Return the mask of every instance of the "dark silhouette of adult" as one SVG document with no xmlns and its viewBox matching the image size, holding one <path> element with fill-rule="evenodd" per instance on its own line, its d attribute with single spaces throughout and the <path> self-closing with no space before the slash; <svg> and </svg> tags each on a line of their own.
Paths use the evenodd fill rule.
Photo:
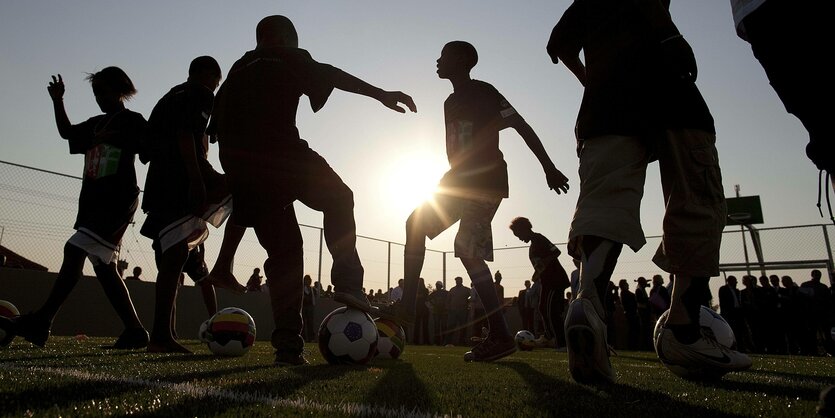
<svg viewBox="0 0 835 418">
<path fill-rule="evenodd" d="M 430 343 L 429 326 L 430 313 L 427 304 L 429 293 L 423 278 L 420 277 L 417 291 L 415 323 L 413 330 L 413 341 L 417 344 L 421 345 Z"/>
<path fill-rule="evenodd" d="M 463 278 L 459 276 L 454 278 L 455 284 L 448 292 L 448 300 L 447 304 L 448 310 L 448 321 L 446 329 L 447 335 L 447 344 L 455 343 L 461 345 L 465 344 L 469 300 L 471 292 L 470 288 L 463 285 Z"/>
<path fill-rule="evenodd" d="M 298 47 L 298 35 L 291 21 L 284 16 L 272 15 L 261 20 L 256 29 L 256 48 L 244 54 L 232 67 L 217 96 L 213 127 L 220 146 L 220 160 L 227 175 L 235 203 L 234 222 L 243 227 L 253 227 L 259 241 L 268 254 L 264 267 L 271 300 L 275 327 L 271 341 L 276 350 L 276 365 L 304 365 L 301 315 L 303 263 L 302 239 L 292 203 L 296 200 L 323 213 L 324 237 L 333 259 L 331 279 L 335 287 L 334 300 L 363 311 L 374 312 L 363 291 L 363 268 L 356 249 L 356 235 L 353 211 L 353 193 L 321 156 L 310 148 L 300 136 L 294 120 L 301 95 L 308 96 L 312 110 L 317 111 L 323 107 L 334 88 L 373 98 L 394 111 L 406 112 L 399 104 L 404 104 L 414 113 L 416 108 L 411 98 L 404 93 L 381 90 L 337 68 L 315 61 L 307 51 Z"/>
<path fill-rule="evenodd" d="M 533 332 L 534 312 L 535 310 L 529 301 L 528 294 L 531 288 L 531 281 L 527 279 L 524 283 L 524 288 L 519 291 L 516 304 L 521 318 L 523 329 Z"/>
<path fill-rule="evenodd" d="M 37 311 L 10 319 L 0 316 L 0 327 L 9 335 L 17 335 L 42 348 L 49 337 L 52 323 L 59 310 L 81 278 L 85 261 L 89 259 L 107 298 L 126 328 L 111 347 L 119 349 L 133 349 L 145 347 L 148 342 L 148 334 L 139 320 L 129 293 L 117 270 L 117 252 L 123 236 L 137 209 L 139 189 L 137 185 L 134 163 L 135 157 L 141 150 L 141 143 L 146 127 L 146 121 L 141 115 L 126 108 L 124 102 L 136 93 L 133 83 L 121 68 L 110 66 L 88 76 L 96 102 L 103 113 L 73 126 L 63 104 L 65 88 L 61 75 L 53 76 L 47 88 L 51 98 L 59 135 L 68 141 L 70 154 L 84 154 L 84 171 L 73 234 L 64 245 L 62 264 L 48 297 Z"/>
<path fill-rule="evenodd" d="M 628 281 L 622 278 L 618 284 L 620 291 L 620 297 L 621 305 L 625 315 L 627 326 L 627 348 L 630 350 L 638 350 L 641 348 L 640 339 L 640 321 L 638 313 L 637 299 L 634 293 L 630 291 Z"/>
<path fill-rule="evenodd" d="M 253 272 L 247 282 L 246 287 L 246 292 L 260 292 L 262 283 L 263 276 L 261 276 L 260 272 L 260 268 L 254 268 Z"/>
<path fill-rule="evenodd" d="M 312 279 L 310 275 L 305 275 L 303 278 L 303 299 L 302 306 L 303 336 L 306 342 L 314 342 L 316 335 L 316 325 L 314 320 L 315 316 L 315 306 L 317 302 L 317 293 L 312 285 Z"/>
<path fill-rule="evenodd" d="M 809 337 L 810 342 L 810 346 L 814 345 L 814 353 L 817 355 L 819 346 L 831 354 L 833 351 L 833 345 L 831 333 L 832 323 L 832 298 L 829 287 L 821 282 L 822 274 L 820 270 L 815 269 L 811 271 L 811 276 L 809 280 L 801 284 L 799 290 L 808 302 L 808 315 L 807 320 L 810 325 Z"/>
<path fill-rule="evenodd" d="M 762 338 L 766 352 L 770 354 L 782 353 L 784 349 L 780 347 L 785 343 L 780 341 L 785 339 L 781 333 L 778 315 L 778 308 L 779 302 L 778 291 L 772 286 L 768 276 L 763 275 L 759 277 L 759 285 L 755 294 L 760 311 L 760 318 L 763 336 Z"/>
<path fill-rule="evenodd" d="M 444 289 L 444 284 L 440 281 L 436 281 L 434 290 L 427 296 L 427 301 L 431 307 L 431 313 L 433 320 L 434 344 L 439 345 L 443 345 L 447 327 L 448 315 L 448 291 Z"/>
<path fill-rule="evenodd" d="M 652 334 L 655 324 L 652 320 L 652 316 L 647 289 L 650 285 L 645 277 L 640 277 L 634 281 L 638 283 L 635 292 L 638 315 L 640 320 L 640 329 L 639 336 L 641 350 L 653 350 Z"/>
<path fill-rule="evenodd" d="M 137 266 L 133 268 L 132 272 L 132 276 L 129 276 L 125 278 L 126 281 L 130 280 L 131 281 L 142 281 L 141 276 L 142 272 L 142 268 L 138 266 Z"/>
</svg>

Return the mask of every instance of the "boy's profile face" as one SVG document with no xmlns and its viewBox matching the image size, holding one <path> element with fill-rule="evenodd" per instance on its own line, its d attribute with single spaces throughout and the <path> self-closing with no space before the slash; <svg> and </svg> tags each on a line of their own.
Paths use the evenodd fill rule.
<svg viewBox="0 0 835 418">
<path fill-rule="evenodd" d="M 530 241 L 531 239 L 532 231 L 528 229 L 520 228 L 513 228 L 511 230 L 514 236 L 526 243 Z"/>
<path fill-rule="evenodd" d="M 461 66 L 460 62 L 460 58 L 455 55 L 453 49 L 445 45 L 441 52 L 441 56 L 437 60 L 437 73 L 440 79 L 448 79 L 458 71 Z"/>
</svg>

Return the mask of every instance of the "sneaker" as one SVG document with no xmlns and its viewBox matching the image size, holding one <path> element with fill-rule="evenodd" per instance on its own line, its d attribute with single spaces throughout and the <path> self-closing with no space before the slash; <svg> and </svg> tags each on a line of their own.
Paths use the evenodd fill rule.
<svg viewBox="0 0 835 418">
<path fill-rule="evenodd" d="M 708 378 L 717 378 L 729 372 L 746 370 L 751 367 L 752 361 L 749 356 L 721 345 L 713 338 L 711 333 L 703 333 L 701 338 L 692 344 L 685 344 L 678 341 L 672 331 L 664 327 L 656 341 L 655 349 L 660 360 L 672 371 L 681 377 L 701 379 Z"/>
<path fill-rule="evenodd" d="M 516 341 L 510 336 L 503 338 L 495 338 L 489 336 L 480 343 L 464 354 L 464 360 L 467 362 L 488 362 L 500 359 L 510 355 L 517 351 Z"/>
<path fill-rule="evenodd" d="M 365 294 L 361 290 L 349 292 L 336 291 L 334 295 L 334 301 L 345 304 L 347 307 L 360 310 L 373 315 L 379 315 L 379 310 L 370 304 Z"/>
<path fill-rule="evenodd" d="M 132 329 L 127 329 L 121 334 L 113 345 L 106 348 L 118 349 L 122 350 L 147 348 L 149 340 L 149 333 L 143 328 L 130 328 Z"/>
<path fill-rule="evenodd" d="M 566 336 L 569 361 L 569 370 L 573 379 L 579 383 L 587 384 L 602 383 L 613 383 L 615 379 L 615 374 L 610 362 L 605 323 L 601 319 L 594 307 L 593 302 L 584 298 L 580 298 L 571 302 L 565 321 Z"/>
<path fill-rule="evenodd" d="M 8 334 L 22 337 L 27 341 L 39 347 L 44 347 L 50 335 L 51 322 L 43 319 L 34 314 L 26 314 L 11 318 L 0 317 L 0 327 Z"/>
<path fill-rule="evenodd" d="M 278 350 L 275 354 L 274 364 L 279 367 L 288 367 L 304 365 L 309 364 L 309 361 L 305 358 L 303 353 L 278 352 Z"/>
<path fill-rule="evenodd" d="M 416 317 L 415 312 L 408 312 L 402 304 L 396 303 L 395 304 L 383 306 L 377 309 L 376 313 L 380 318 L 392 320 L 402 327 L 409 327 L 413 325 Z"/>
</svg>

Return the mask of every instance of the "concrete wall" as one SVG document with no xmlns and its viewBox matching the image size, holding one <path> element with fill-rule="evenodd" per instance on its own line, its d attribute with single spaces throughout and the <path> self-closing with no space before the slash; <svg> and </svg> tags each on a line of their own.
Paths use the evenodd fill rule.
<svg viewBox="0 0 835 418">
<path fill-rule="evenodd" d="M 122 325 L 106 298 L 96 278 L 84 276 L 80 281 L 56 317 L 52 330 L 53 335 L 118 336 L 122 330 Z M 58 273 L 42 272 L 5 268 L 0 268 L 0 300 L 11 301 L 23 314 L 38 309 L 46 299 Z M 240 295 L 217 289 L 218 308 L 234 306 L 244 309 L 255 319 L 257 330 L 257 340 L 268 340 L 274 327 L 267 293 L 247 293 Z M 176 314 L 178 335 L 182 338 L 195 339 L 200 325 L 208 316 L 199 289 L 191 285 L 186 278 L 187 285 L 181 288 L 178 297 Z M 151 282 L 126 281 L 127 286 L 140 319 L 148 329 L 152 325 L 155 284 Z M 324 316 L 341 305 L 329 299 L 319 299 L 316 308 L 315 323 L 319 324 Z M 516 308 L 508 308 L 506 315 L 511 330 L 519 330 L 521 322 Z"/>
</svg>

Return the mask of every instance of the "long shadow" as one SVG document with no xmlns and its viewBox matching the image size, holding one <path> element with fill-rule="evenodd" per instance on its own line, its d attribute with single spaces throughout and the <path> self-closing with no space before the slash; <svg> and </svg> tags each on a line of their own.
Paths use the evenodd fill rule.
<svg viewBox="0 0 835 418">
<path fill-rule="evenodd" d="M 410 409 L 414 409 L 422 411 L 429 411 L 434 409 L 432 399 L 423 381 L 417 376 L 411 363 L 393 360 L 378 364 L 384 371 L 382 376 L 371 390 L 365 395 L 363 402 L 370 405 L 383 406 L 390 408 L 398 408 L 406 406 Z M 398 394 L 396 397 L 391 394 Z"/>
<path fill-rule="evenodd" d="M 0 403 L 4 416 L 20 416 L 43 415 L 48 415 L 47 412 L 55 407 L 63 408 L 74 404 L 78 405 L 87 404 L 92 400 L 99 400 L 124 395 L 137 390 L 138 386 L 125 383 L 115 384 L 111 381 L 99 381 L 73 380 L 65 383 L 51 384 L 36 388 L 20 391 L 0 392 Z"/>
<path fill-rule="evenodd" d="M 704 382 L 703 385 L 729 391 L 742 392 L 749 392 L 757 394 L 765 394 L 769 396 L 796 398 L 813 401 L 819 398 L 819 388 L 800 387 L 789 384 L 789 385 L 768 383 L 744 381 L 721 380 L 717 381 L 712 381 Z"/>
<path fill-rule="evenodd" d="M 526 363 L 514 361 L 495 362 L 497 366 L 510 368 L 519 374 L 526 382 L 537 399 L 532 404 L 542 415 L 553 416 L 666 416 L 672 415 L 694 417 L 733 417 L 737 416 L 678 401 L 658 392 L 643 390 L 620 384 L 609 385 L 604 388 L 596 388 L 554 378 L 538 371 Z"/>
<path fill-rule="evenodd" d="M 759 374 L 781 378 L 795 380 L 804 380 L 811 381 L 817 384 L 824 385 L 831 385 L 835 384 L 835 362 L 833 362 L 833 376 L 816 376 L 787 372 L 783 372 L 764 370 L 748 370 L 747 373 Z"/>
<path fill-rule="evenodd" d="M 144 354 L 144 351 L 132 350 L 107 350 L 105 353 L 99 352 L 73 354 L 61 353 L 56 353 L 41 355 L 16 358 L 2 359 L 0 363 L 11 363 L 28 362 L 46 360 L 55 360 L 78 359 L 96 357 L 94 358 L 137 355 L 138 356 Z"/>
</svg>

